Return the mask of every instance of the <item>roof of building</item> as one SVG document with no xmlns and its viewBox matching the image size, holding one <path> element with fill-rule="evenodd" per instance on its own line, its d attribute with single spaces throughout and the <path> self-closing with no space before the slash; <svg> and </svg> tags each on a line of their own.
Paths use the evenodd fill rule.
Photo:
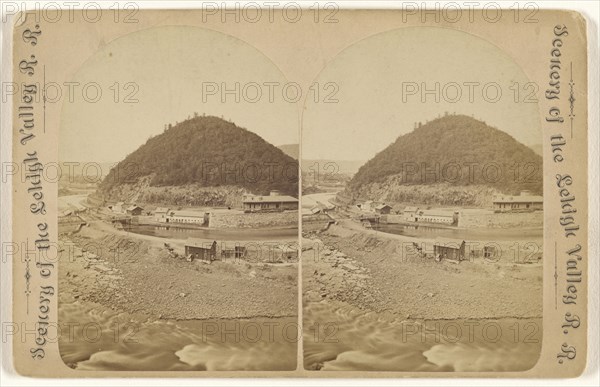
<svg viewBox="0 0 600 387">
<path fill-rule="evenodd" d="M 222 242 L 220 246 L 222 251 L 232 251 L 236 249 L 240 250 L 244 250 L 248 249 L 244 246 L 236 245 L 231 245 Z"/>
<path fill-rule="evenodd" d="M 456 239 L 439 237 L 434 240 L 434 245 L 448 247 L 452 248 L 456 248 L 463 244 L 463 243 L 467 243 L 464 240 L 460 239 Z"/>
<path fill-rule="evenodd" d="M 143 208 L 137 205 L 132 205 L 128 207 L 127 210 L 130 211 L 137 209 L 137 208 L 142 209 L 143 209 Z"/>
<path fill-rule="evenodd" d="M 155 213 L 165 213 L 169 211 L 169 208 L 163 207 L 158 207 L 155 209 Z"/>
<path fill-rule="evenodd" d="M 375 207 L 375 208 L 379 210 L 383 209 L 387 207 L 391 209 L 392 207 L 386 204 L 381 204 Z"/>
<path fill-rule="evenodd" d="M 217 241 L 209 242 L 197 240 L 191 240 L 193 241 L 189 241 L 184 244 L 185 248 L 193 248 L 207 250 L 212 250 L 212 249 L 217 247 Z"/>
<path fill-rule="evenodd" d="M 243 198 L 243 203 L 258 203 L 256 202 L 265 203 L 269 203 L 269 202 L 273 203 L 290 202 L 297 203 L 298 199 L 290 196 L 284 195 L 261 196 L 259 195 L 249 195 Z"/>
<path fill-rule="evenodd" d="M 194 245 L 186 244 L 185 247 L 188 248 L 193 248 L 207 250 L 211 250 L 212 248 L 212 246 L 206 245 Z"/>
<path fill-rule="evenodd" d="M 175 211 L 170 211 L 169 214 L 171 216 L 192 217 L 204 217 L 205 213 L 203 212 L 188 210 L 177 210 Z"/>
<path fill-rule="evenodd" d="M 543 196 L 533 195 L 520 195 L 516 196 L 498 196 L 494 198 L 493 202 L 496 203 L 543 203 Z"/>
<path fill-rule="evenodd" d="M 424 210 L 422 216 L 430 216 L 449 217 L 453 217 L 454 215 L 454 211 L 442 210 L 438 210 L 432 209 L 434 210 Z"/>
<path fill-rule="evenodd" d="M 403 211 L 406 212 L 414 212 L 418 211 L 419 208 L 415 206 L 409 206 L 405 207 Z"/>
</svg>

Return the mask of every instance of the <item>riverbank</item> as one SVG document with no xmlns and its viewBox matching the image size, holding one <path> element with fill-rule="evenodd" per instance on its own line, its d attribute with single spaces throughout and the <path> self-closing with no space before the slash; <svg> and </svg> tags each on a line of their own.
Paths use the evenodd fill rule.
<svg viewBox="0 0 600 387">
<path fill-rule="evenodd" d="M 89 227 L 84 227 L 78 234 L 60 237 L 64 255 L 59 264 L 59 292 L 60 302 L 88 301 L 101 304 L 111 309 L 131 313 L 142 313 L 157 319 L 190 320 L 297 316 L 297 263 L 276 264 L 250 263 L 240 260 L 215 261 L 209 264 L 198 261 L 190 262 L 170 255 L 163 243 L 171 240 L 110 229 L 111 225 L 95 222 Z M 184 241 L 174 241 L 171 246 L 179 250 L 183 248 Z"/>
<path fill-rule="evenodd" d="M 522 318 L 538 318 L 542 316 L 542 263 L 524 264 L 513 263 L 504 255 L 494 262 L 482 258 L 454 264 L 447 261 L 438 262 L 406 253 L 403 247 L 422 240 L 367 230 L 353 230 L 338 225 L 303 242 L 303 281 L 304 303 L 333 301 L 344 302 L 361 309 L 413 319 Z"/>
</svg>

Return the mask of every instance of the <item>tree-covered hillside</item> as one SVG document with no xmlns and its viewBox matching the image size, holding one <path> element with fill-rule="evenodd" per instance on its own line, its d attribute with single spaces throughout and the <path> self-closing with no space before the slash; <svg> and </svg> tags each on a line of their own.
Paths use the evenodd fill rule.
<svg viewBox="0 0 600 387">
<path fill-rule="evenodd" d="M 112 169 L 99 187 L 102 192 L 114 191 L 120 185 L 137 183 L 141 177 L 150 177 L 150 186 L 182 186 L 192 184 L 203 187 L 237 186 L 256 194 L 266 194 L 271 190 L 279 190 L 287 194 L 296 196 L 298 189 L 298 162 L 254 133 L 222 119 L 211 116 L 192 118 L 167 129 L 164 133 L 151 138 Z"/>
<path fill-rule="evenodd" d="M 523 190 L 529 190 L 537 194 L 542 194 L 542 157 L 503 131 L 490 127 L 483 122 L 464 115 L 448 115 L 429 122 L 402 136 L 361 167 L 349 184 L 350 193 L 364 190 L 365 186 L 375 183 L 383 183 L 389 177 L 394 176 L 401 184 L 410 185 L 448 184 L 452 186 L 488 186 L 501 192 L 516 194 Z"/>
</svg>

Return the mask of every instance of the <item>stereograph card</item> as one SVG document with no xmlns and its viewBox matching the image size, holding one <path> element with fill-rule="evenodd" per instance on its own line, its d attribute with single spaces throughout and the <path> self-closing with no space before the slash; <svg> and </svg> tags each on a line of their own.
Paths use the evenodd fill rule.
<svg viewBox="0 0 600 387">
<path fill-rule="evenodd" d="M 2 330 L 12 343 L 14 365 L 19 374 L 40 377 L 485 377 L 562 378 L 579 376 L 586 367 L 588 316 L 588 100 L 586 19 L 578 12 L 531 7 L 350 10 L 328 3 L 266 7 L 239 5 L 228 10 L 215 3 L 188 10 L 147 10 L 130 5 L 112 9 L 36 10 L 12 15 L 12 83 L 4 91 L 12 103 L 12 162 L 4 172 L 12 182 L 12 241 L 3 245 L 3 257 L 12 263 L 13 315 Z"/>
</svg>

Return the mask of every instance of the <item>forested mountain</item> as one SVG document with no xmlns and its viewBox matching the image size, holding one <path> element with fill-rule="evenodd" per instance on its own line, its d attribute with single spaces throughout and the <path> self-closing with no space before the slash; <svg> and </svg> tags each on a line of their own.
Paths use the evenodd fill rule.
<svg viewBox="0 0 600 387">
<path fill-rule="evenodd" d="M 168 128 L 165 132 L 150 139 L 111 170 L 100 186 L 100 193 L 117 192 L 121 185 L 136 185 L 140 180 L 149 181 L 149 187 L 174 186 L 221 187 L 238 187 L 256 194 L 267 194 L 271 190 L 278 190 L 287 194 L 297 196 L 298 186 L 298 162 L 254 133 L 222 119 L 210 115 L 192 118 Z"/>
<path fill-rule="evenodd" d="M 433 185 L 438 184 L 454 187 L 487 187 L 499 192 L 516 194 L 523 190 L 529 190 L 537 194 L 542 194 L 542 157 L 503 131 L 490 127 L 486 123 L 464 115 L 447 115 L 416 127 L 411 133 L 403 135 L 360 168 L 348 185 L 348 193 L 352 196 L 361 191 L 365 192 L 369 191 L 368 186 L 375 184 L 379 186 L 393 180 L 394 184 L 409 185 Z"/>
</svg>

